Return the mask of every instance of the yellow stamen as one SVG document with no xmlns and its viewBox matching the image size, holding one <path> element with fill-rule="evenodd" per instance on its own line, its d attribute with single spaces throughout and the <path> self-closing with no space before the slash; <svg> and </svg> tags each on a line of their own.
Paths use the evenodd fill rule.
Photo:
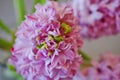
<svg viewBox="0 0 120 80">
<path fill-rule="evenodd" d="M 64 40 L 64 38 L 63 37 L 58 35 L 59 36 L 55 36 L 54 39 L 58 44 L 59 42 Z"/>
<path fill-rule="evenodd" d="M 48 37 L 48 40 L 53 40 L 53 38 L 50 34 Z"/>
<path fill-rule="evenodd" d="M 38 37 L 36 37 L 36 41 L 37 41 L 41 38 Z"/>
<path fill-rule="evenodd" d="M 46 48 L 47 50 L 47 46 L 45 42 L 41 42 L 43 43 L 37 45 L 36 47 L 37 49 L 41 49 Z"/>
<path fill-rule="evenodd" d="M 64 30 L 65 35 L 66 34 L 70 32 L 71 32 L 72 29 L 71 26 L 67 25 L 69 24 L 63 23 L 61 24 L 61 28 L 65 29 Z"/>
<path fill-rule="evenodd" d="M 52 52 L 49 51 L 48 54 L 48 56 L 51 56 Z"/>
</svg>

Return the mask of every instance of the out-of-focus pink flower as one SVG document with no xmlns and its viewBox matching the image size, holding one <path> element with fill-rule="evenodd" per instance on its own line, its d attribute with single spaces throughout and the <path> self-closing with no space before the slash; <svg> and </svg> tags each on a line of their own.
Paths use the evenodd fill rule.
<svg viewBox="0 0 120 80">
<path fill-rule="evenodd" d="M 120 80 L 120 55 L 114 55 L 110 53 L 106 53 L 108 54 L 104 54 L 99 58 L 101 59 L 97 62 L 98 61 L 94 61 L 92 62 L 93 66 L 91 67 L 89 67 L 83 71 L 84 75 L 86 78 L 86 80 Z"/>
<path fill-rule="evenodd" d="M 120 0 L 73 0 L 72 3 L 75 13 L 75 14 L 79 19 L 79 24 L 80 24 L 82 28 L 81 32 L 80 32 L 83 38 L 91 39 L 96 38 L 103 37 L 101 36 L 113 35 L 118 34 L 120 31 Z"/>
<path fill-rule="evenodd" d="M 82 42 L 79 34 L 80 30 L 80 28 L 77 24 L 77 19 L 74 17 L 72 8 L 71 8 L 68 6 L 58 4 L 54 2 L 47 1 L 46 5 L 42 6 L 38 4 L 36 6 L 36 11 L 34 14 L 26 16 L 26 20 L 21 23 L 23 24 L 20 25 L 18 30 L 16 34 L 16 40 L 12 50 L 12 54 L 10 60 L 9 58 L 9 63 L 15 66 L 17 72 L 23 76 L 25 80 L 75 80 L 79 79 L 80 80 L 79 71 L 79 66 L 81 63 L 81 57 L 82 56 L 78 55 L 78 49 L 80 49 Z"/>
</svg>

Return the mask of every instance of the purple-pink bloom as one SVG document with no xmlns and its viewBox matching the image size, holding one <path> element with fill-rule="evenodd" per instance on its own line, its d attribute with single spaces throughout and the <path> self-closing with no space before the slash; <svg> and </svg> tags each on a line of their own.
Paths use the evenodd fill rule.
<svg viewBox="0 0 120 80">
<path fill-rule="evenodd" d="M 81 26 L 82 27 L 81 32 L 80 31 L 82 37 L 87 39 L 91 39 L 98 38 L 103 36 L 114 35 L 119 33 L 120 31 L 120 0 L 73 0 L 72 3 L 74 10 L 75 14 L 79 19 L 79 23 Z"/>
<path fill-rule="evenodd" d="M 47 3 L 43 6 L 42 6 L 38 4 L 35 6 L 36 10 L 36 12 L 31 15 L 27 15 L 26 18 L 19 27 L 17 32 L 16 33 L 16 38 L 15 43 L 12 49 L 12 54 L 9 60 L 9 63 L 15 66 L 17 72 L 23 76 L 25 80 L 73 80 L 80 79 L 79 72 L 79 66 L 81 63 L 82 59 L 80 55 L 78 53 L 78 49 L 80 49 L 82 44 L 82 42 L 81 38 L 79 34 L 80 30 L 80 26 L 79 28 L 76 17 L 74 17 L 72 8 L 69 6 L 62 5 L 54 2 L 47 1 Z"/>
<path fill-rule="evenodd" d="M 93 60 L 92 62 L 92 66 L 87 68 L 83 71 L 83 73 L 86 78 L 86 80 L 120 80 L 120 55 L 112 55 L 114 54 L 107 52 L 109 53 L 104 54 L 101 56 L 99 61 L 97 61 Z"/>
</svg>

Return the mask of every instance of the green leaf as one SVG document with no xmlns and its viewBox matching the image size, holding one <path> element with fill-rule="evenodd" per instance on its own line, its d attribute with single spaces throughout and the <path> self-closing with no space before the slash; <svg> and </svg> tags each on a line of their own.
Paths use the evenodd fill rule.
<svg viewBox="0 0 120 80">
<path fill-rule="evenodd" d="M 9 27 L 1 20 L 0 21 L 0 29 L 4 30 L 5 32 L 11 35 L 13 35 L 13 33 Z"/>
<path fill-rule="evenodd" d="M 20 74 L 17 78 L 17 80 L 24 80 L 22 76 Z"/>
<path fill-rule="evenodd" d="M 7 67 L 12 71 L 16 71 L 15 67 L 12 65 L 8 64 Z"/>
<path fill-rule="evenodd" d="M 39 0 L 39 2 L 42 6 L 43 5 L 46 3 L 46 0 Z"/>
<path fill-rule="evenodd" d="M 81 65 L 80 68 L 83 69 L 87 67 L 88 67 L 92 66 L 91 62 L 91 58 L 85 53 L 82 51 L 80 50 L 78 51 L 81 56 L 82 56 L 83 60 Z"/>
<path fill-rule="evenodd" d="M 83 51 L 80 50 L 78 51 L 81 56 L 82 56 L 83 60 L 87 61 L 91 61 L 91 59 L 88 55 L 83 52 Z"/>
<path fill-rule="evenodd" d="M 15 11 L 16 15 L 17 24 L 19 25 L 21 22 L 22 21 L 24 20 L 25 11 L 24 0 L 13 0 L 14 6 Z"/>
<path fill-rule="evenodd" d="M 92 66 L 91 61 L 87 61 L 83 60 L 82 64 L 80 66 L 81 70 L 85 68 L 90 67 Z"/>
<path fill-rule="evenodd" d="M 39 4 L 44 5 L 46 2 L 46 0 L 34 0 L 33 8 L 32 9 L 32 13 L 36 11 L 35 10 L 34 6 L 38 3 L 41 3 Z"/>
<path fill-rule="evenodd" d="M 9 51 L 12 46 L 12 42 L 10 42 L 4 39 L 0 38 L 0 48 L 5 50 Z"/>
<path fill-rule="evenodd" d="M 14 66 L 7 64 L 8 68 L 8 69 L 5 70 L 5 75 L 11 78 L 15 78 L 15 80 L 24 80 L 23 77 L 14 70 L 11 70 L 11 68 L 14 69 Z"/>
</svg>

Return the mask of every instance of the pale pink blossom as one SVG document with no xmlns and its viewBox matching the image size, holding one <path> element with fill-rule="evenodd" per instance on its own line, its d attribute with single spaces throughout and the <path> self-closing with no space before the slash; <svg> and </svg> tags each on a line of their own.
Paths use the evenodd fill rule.
<svg viewBox="0 0 120 80">
<path fill-rule="evenodd" d="M 98 38 L 103 36 L 114 35 L 119 33 L 120 31 L 120 0 L 72 0 L 72 3 L 74 10 L 75 15 L 79 18 L 79 25 L 81 25 L 82 29 L 81 28 L 81 32 L 80 32 L 82 37 L 88 39 Z"/>
<path fill-rule="evenodd" d="M 93 60 L 92 62 L 92 66 L 87 68 L 83 71 L 83 74 L 86 79 L 87 80 L 120 80 L 120 55 L 112 55 L 114 54 L 107 52 L 109 53 L 104 54 L 101 56 L 99 61 L 97 61 Z"/>
</svg>

